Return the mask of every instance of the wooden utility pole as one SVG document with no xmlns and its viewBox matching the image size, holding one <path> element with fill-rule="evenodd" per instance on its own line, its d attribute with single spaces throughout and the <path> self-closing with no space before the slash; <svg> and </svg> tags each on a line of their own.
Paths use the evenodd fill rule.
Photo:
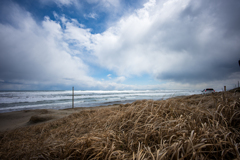
<svg viewBox="0 0 240 160">
<path fill-rule="evenodd" d="M 74 108 L 74 87 L 72 87 L 72 108 Z"/>
<path fill-rule="evenodd" d="M 226 92 L 226 86 L 224 86 L 224 92 Z"/>
</svg>

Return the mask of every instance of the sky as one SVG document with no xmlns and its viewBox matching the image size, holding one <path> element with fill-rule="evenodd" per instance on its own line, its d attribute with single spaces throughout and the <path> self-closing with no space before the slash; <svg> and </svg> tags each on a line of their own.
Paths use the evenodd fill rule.
<svg viewBox="0 0 240 160">
<path fill-rule="evenodd" d="M 236 86 L 240 78 L 240 68 L 238 64 L 240 57 L 240 0 L 203 0 L 199 1 L 193 0 L 33 0 L 0 0 L 0 90 L 71 90 L 72 86 L 79 90 L 116 90 L 139 89 L 180 89 L 201 90 L 208 87 L 220 90 L 226 85 L 228 90 Z"/>
</svg>

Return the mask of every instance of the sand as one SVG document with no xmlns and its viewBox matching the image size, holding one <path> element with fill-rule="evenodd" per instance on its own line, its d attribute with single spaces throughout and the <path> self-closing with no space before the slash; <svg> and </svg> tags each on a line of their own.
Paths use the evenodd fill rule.
<svg viewBox="0 0 240 160">
<path fill-rule="evenodd" d="M 79 112 L 83 110 L 96 110 L 102 108 L 107 108 L 116 107 L 120 105 L 110 105 L 108 106 L 88 107 L 80 107 L 72 109 L 73 108 L 59 110 L 47 109 L 27 110 L 17 111 L 2 113 L 0 113 L 0 132 L 2 132 L 12 130 L 17 128 L 26 127 L 31 125 L 35 125 L 43 123 L 46 123 L 57 120 L 64 117 L 71 115 L 71 114 Z"/>
<path fill-rule="evenodd" d="M 240 103 L 240 92 L 220 92 L 204 95 L 194 95 L 182 97 L 176 97 L 165 100 L 156 101 L 150 100 L 139 100 L 132 103 L 100 107 L 69 109 L 56 111 L 52 110 L 38 110 L 7 113 L 0 115 L 0 116 L 7 121 L 4 125 L 6 132 L 0 132 L 0 159 L 104 159 L 240 159 Z M 6 127 L 7 122 L 13 121 L 8 125 L 12 127 Z"/>
<path fill-rule="evenodd" d="M 114 105 L 103 106 L 93 107 L 77 107 L 73 109 L 72 108 L 59 110 L 48 109 L 28 110 L 17 111 L 4 113 L 0 113 L 0 132 L 8 131 L 11 130 L 22 127 L 26 127 L 31 125 L 35 125 L 43 123 L 45 123 L 57 120 L 64 117 L 71 115 L 71 114 L 79 112 L 83 110 L 94 110 L 102 108 L 107 108 L 116 107 L 120 106 L 116 104 Z M 173 97 L 170 99 L 182 99 L 187 98 L 193 96 L 176 96 L 178 97 Z M 240 92 L 240 88 L 237 88 L 232 90 L 229 92 L 235 93 L 237 90 L 238 94 Z M 201 100 L 202 95 L 194 96 L 195 101 L 199 101 L 199 96 Z M 210 96 L 212 95 L 207 95 Z"/>
</svg>

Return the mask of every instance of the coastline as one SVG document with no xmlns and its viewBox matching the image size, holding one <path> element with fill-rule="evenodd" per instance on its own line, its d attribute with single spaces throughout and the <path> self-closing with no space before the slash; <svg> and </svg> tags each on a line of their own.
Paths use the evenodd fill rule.
<svg viewBox="0 0 240 160">
<path fill-rule="evenodd" d="M 151 99 L 155 100 L 164 99 L 170 98 L 174 96 L 186 95 L 199 94 L 199 91 L 183 90 L 126 90 L 122 91 L 118 90 L 109 91 L 111 90 L 101 91 L 94 90 L 90 91 L 86 91 L 76 90 L 74 93 L 74 107 L 91 107 L 111 105 L 116 104 L 120 104 L 131 103 L 137 100 L 146 99 Z M 67 90 L 65 91 L 39 91 L 0 91 L 0 113 L 10 112 L 24 110 L 47 109 L 52 109 L 57 110 L 61 109 L 72 108 L 72 91 Z"/>
<path fill-rule="evenodd" d="M 137 101 L 129 101 L 129 103 L 115 103 L 111 102 L 105 103 L 106 104 L 100 106 L 82 107 L 69 108 L 61 109 L 38 109 L 24 110 L 8 112 L 0 113 L 0 132 L 10 131 L 19 128 L 26 127 L 34 125 L 36 125 L 44 123 L 48 123 L 68 116 L 72 114 L 77 113 L 84 110 L 89 111 L 96 110 L 104 108 L 109 108 L 118 107 L 126 104 L 133 103 L 140 100 L 135 100 Z M 199 97 L 204 96 L 200 94 L 195 94 L 193 95 L 189 95 L 177 96 L 166 99 L 164 100 L 171 100 L 178 99 L 183 100 L 186 98 L 190 97 L 189 99 L 192 97 Z M 161 101 L 165 99 L 159 99 L 157 100 L 152 100 L 155 101 Z M 216 93 L 220 95 L 221 92 Z M 209 95 L 205 95 L 206 96 L 210 96 L 210 93 Z M 38 120 L 34 120 L 34 118 L 36 119 Z"/>
<path fill-rule="evenodd" d="M 155 101 L 153 100 L 138 100 L 132 103 L 108 106 L 59 110 L 55 113 L 51 110 L 43 110 L 25 111 L 25 113 L 13 112 L 8 113 L 8 121 L 13 114 L 25 115 L 26 120 L 18 128 L 14 129 L 9 128 L 4 132 L 0 132 L 0 159 L 74 159 L 78 158 L 85 159 L 136 159 L 137 155 L 139 159 L 158 159 L 160 154 L 163 159 L 170 159 L 174 156 L 177 159 L 185 158 L 190 159 L 213 159 L 210 157 L 215 157 L 215 159 L 237 159 L 239 155 L 239 142 L 240 136 L 239 132 L 240 124 L 240 92 L 218 92 L 210 94 L 174 97 L 164 100 Z M 13 121 L 20 122 L 21 116 L 19 119 L 13 118 Z"/>
<path fill-rule="evenodd" d="M 84 110 L 88 111 L 101 109 L 104 108 L 108 108 L 119 107 L 120 105 L 124 105 L 128 103 L 114 103 L 110 102 L 108 103 L 104 103 L 106 104 L 101 106 L 87 107 L 77 107 L 73 108 L 57 109 L 59 110 L 53 109 L 38 109 L 24 110 L 8 112 L 0 113 L 0 132 L 10 131 L 16 129 L 44 123 L 48 123 L 68 116 L 72 114 L 77 113 Z M 182 99 L 185 97 L 190 97 L 188 96 L 175 96 L 167 99 Z M 40 120 L 31 120 L 31 116 L 32 117 Z M 156 101 L 161 101 L 165 99 L 159 99 L 157 100 L 153 100 Z M 135 101 L 128 101 L 133 104 Z M 196 96 L 199 94 L 194 94 L 196 95 L 189 95 L 192 96 Z M 138 101 L 140 100 L 135 100 Z"/>
<path fill-rule="evenodd" d="M 127 103 L 119 103 L 120 101 L 111 102 L 107 102 L 100 106 L 80 107 L 60 109 L 37 109 L 25 110 L 6 112 L 0 113 L 0 132 L 10 131 L 19 128 L 26 127 L 30 126 L 44 123 L 48 123 L 68 116 L 75 113 L 85 110 L 89 111 L 93 110 L 97 110 L 103 108 L 108 108 L 117 107 L 121 105 L 124 105 L 128 103 L 133 103 L 136 101 L 130 100 L 125 102 Z M 187 97 L 185 96 L 175 96 L 168 99 L 173 99 Z M 31 117 L 39 119 L 39 120 L 35 122 L 31 122 Z M 160 101 L 165 99 L 161 98 L 154 101 Z M 135 100 L 138 101 L 140 100 Z"/>
<path fill-rule="evenodd" d="M 110 108 L 119 106 L 119 104 L 115 104 L 111 105 L 102 106 L 90 107 L 81 107 L 62 109 L 58 110 L 50 109 L 42 109 L 28 110 L 14 111 L 10 112 L 0 113 L 0 132 L 10 131 L 11 130 L 19 128 L 26 127 L 39 124 L 51 122 L 65 117 L 70 115 L 84 110 L 89 110 L 87 111 L 93 110 L 97 110 L 103 108 Z"/>
</svg>

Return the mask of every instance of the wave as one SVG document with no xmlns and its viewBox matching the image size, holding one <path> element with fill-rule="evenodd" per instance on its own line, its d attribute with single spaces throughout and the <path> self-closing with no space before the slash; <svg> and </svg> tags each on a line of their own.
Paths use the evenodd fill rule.
<svg viewBox="0 0 240 160">
<path fill-rule="evenodd" d="M 121 102 L 138 100 L 143 99 L 151 99 L 155 100 L 162 99 L 166 99 L 170 97 L 177 96 L 185 95 L 200 94 L 200 91 L 175 90 L 115 90 L 107 91 L 99 90 L 95 91 L 91 90 L 92 91 L 87 91 L 75 90 L 74 93 L 74 102 L 76 107 L 91 106 L 101 105 L 105 103 L 116 103 Z M 68 91 L 0 91 L 0 112 L 4 112 L 7 110 L 20 110 L 32 108 L 65 108 L 71 106 L 72 100 L 72 91 L 70 90 Z"/>
</svg>

